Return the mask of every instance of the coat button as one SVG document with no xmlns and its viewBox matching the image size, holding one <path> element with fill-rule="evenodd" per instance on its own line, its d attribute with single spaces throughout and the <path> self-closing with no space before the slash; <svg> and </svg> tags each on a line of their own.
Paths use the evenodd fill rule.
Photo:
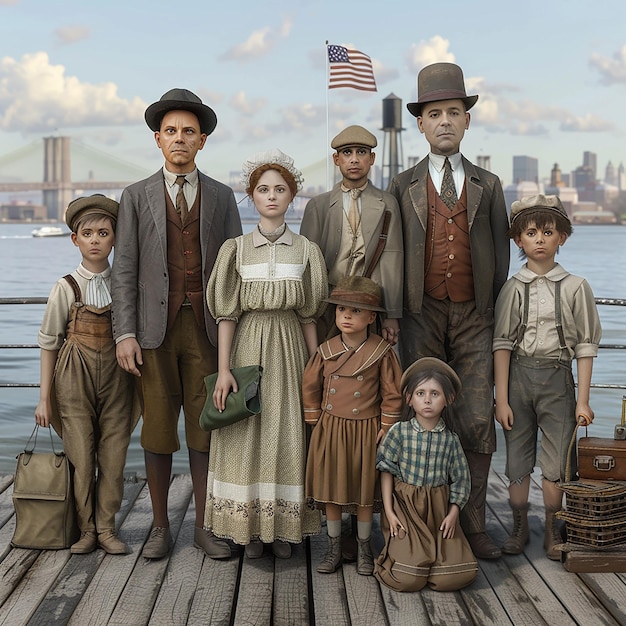
<svg viewBox="0 0 626 626">
<path fill-rule="evenodd" d="M 337 375 L 333 375 L 332 378 L 334 380 L 336 380 L 340 377 Z"/>
<path fill-rule="evenodd" d="M 352 413 L 356 415 L 360 412 L 358 408 L 354 408 L 353 410 L 352 408 Z"/>
<path fill-rule="evenodd" d="M 332 404 L 327 404 L 326 406 L 326 410 L 332 410 L 333 406 Z"/>
<path fill-rule="evenodd" d="M 357 391 L 353 393 L 355 398 L 360 398 L 361 396 L 361 392 Z"/>
<path fill-rule="evenodd" d="M 334 394 L 336 393 L 336 389 L 332 388 L 329 391 L 330 394 Z"/>
<path fill-rule="evenodd" d="M 363 379 L 363 377 L 364 376 L 361 375 L 357 376 L 357 380 L 360 381 L 364 380 Z"/>
</svg>

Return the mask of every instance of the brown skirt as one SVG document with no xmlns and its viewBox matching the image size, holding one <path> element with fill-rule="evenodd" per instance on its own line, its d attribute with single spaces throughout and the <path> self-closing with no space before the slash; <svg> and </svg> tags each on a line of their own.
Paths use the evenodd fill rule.
<svg viewBox="0 0 626 626">
<path fill-rule="evenodd" d="M 373 506 L 375 511 L 381 511 L 380 488 L 375 464 L 376 458 L 376 438 L 380 428 L 380 419 L 376 417 L 362 420 L 336 417 L 324 412 L 313 430 L 309 445 L 306 473 L 306 497 L 314 499 L 318 508 L 324 509 L 325 502 L 341 505 L 344 512 L 355 513 L 357 506 Z"/>
<path fill-rule="evenodd" d="M 439 528 L 449 509 L 449 485 L 416 487 L 394 478 L 393 508 L 407 532 L 403 538 L 390 537 L 388 522 L 385 515 L 381 515 L 381 524 L 385 541 L 385 546 L 376 561 L 374 574 L 381 583 L 397 591 L 420 591 L 427 583 L 433 590 L 444 591 L 458 590 L 473 582 L 477 574 L 477 562 L 458 521 L 453 538 L 445 540 Z"/>
</svg>

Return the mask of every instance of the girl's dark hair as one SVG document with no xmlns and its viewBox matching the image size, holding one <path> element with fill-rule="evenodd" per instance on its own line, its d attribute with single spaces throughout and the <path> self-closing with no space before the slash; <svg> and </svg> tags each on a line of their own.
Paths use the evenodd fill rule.
<svg viewBox="0 0 626 626">
<path fill-rule="evenodd" d="M 446 407 L 442 415 L 447 426 L 450 428 L 450 423 L 448 422 L 446 409 L 454 402 L 456 394 L 454 386 L 451 380 L 443 372 L 433 369 L 427 369 L 411 373 L 407 378 L 401 388 L 401 394 L 404 401 L 403 412 L 401 417 L 402 421 L 407 421 L 415 416 L 415 410 L 408 404 L 407 400 L 414 392 L 417 387 L 428 379 L 433 379 L 441 386 L 446 402 Z"/>
<path fill-rule="evenodd" d="M 552 227 L 561 234 L 565 234 L 568 238 L 572 233 L 573 229 L 570 221 L 560 214 L 548 209 L 538 208 L 525 211 L 513 221 L 507 233 L 510 238 L 520 237 L 522 233 L 533 223 L 538 230 Z M 524 251 L 520 248 L 519 255 L 521 259 L 526 257 Z"/>
</svg>

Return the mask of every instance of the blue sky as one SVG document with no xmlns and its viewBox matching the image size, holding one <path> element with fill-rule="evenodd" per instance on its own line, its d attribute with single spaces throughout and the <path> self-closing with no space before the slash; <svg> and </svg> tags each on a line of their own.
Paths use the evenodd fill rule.
<svg viewBox="0 0 626 626">
<path fill-rule="evenodd" d="M 416 98 L 416 75 L 423 66 L 435 61 L 453 61 L 463 67 L 468 93 L 480 95 L 461 149 L 473 161 L 479 154 L 491 156 L 492 169 L 507 183 L 511 183 L 513 154 L 538 157 L 541 176 L 548 176 L 554 161 L 567 173 L 581 163 L 583 150 L 597 152 L 600 176 L 609 160 L 616 165 L 626 159 L 626 4 L 615 0 L 589 4 L 588 0 L 512 3 L 505 0 L 445 3 L 323 0 L 200 2 L 166 3 L 161 0 L 108 0 L 104 2 L 33 0 L 0 0 L 0 157 L 48 134 L 67 134 L 120 159 L 154 172 L 163 162 L 142 116 L 145 108 L 172 87 L 188 87 L 216 110 L 219 125 L 197 160 L 203 171 L 224 181 L 254 151 L 277 147 L 290 154 L 302 169 L 327 157 L 329 139 L 347 124 L 362 124 L 379 138 L 378 163 L 382 164 L 381 100 L 392 92 L 404 101 L 402 142 L 404 157 L 425 155 L 428 147 L 404 105 Z M 361 50 L 372 58 L 379 92 L 364 93 L 349 89 L 326 90 L 325 41 Z M 327 101 L 331 129 L 327 132 Z"/>
</svg>

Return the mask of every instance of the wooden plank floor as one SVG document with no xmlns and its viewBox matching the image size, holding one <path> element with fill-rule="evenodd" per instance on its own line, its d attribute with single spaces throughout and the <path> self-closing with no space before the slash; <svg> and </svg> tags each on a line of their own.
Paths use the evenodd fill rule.
<svg viewBox="0 0 626 626">
<path fill-rule="evenodd" d="M 523 555 L 505 556 L 497 561 L 480 561 L 479 576 L 472 586 L 455 593 L 438 593 L 430 590 L 404 595 L 379 586 L 373 577 L 358 576 L 354 564 L 348 564 L 333 575 L 319 575 L 314 571 L 327 543 L 323 534 L 295 547 L 291 560 L 275 560 L 268 549 L 260 560 L 249 561 L 238 548 L 230 561 L 213 561 L 193 547 L 194 512 L 190 476 L 176 475 L 170 491 L 171 532 L 176 541 L 169 557 L 156 562 L 141 558 L 141 549 L 148 536 L 151 522 L 150 501 L 144 481 L 127 481 L 123 506 L 117 518 L 121 536 L 133 550 L 126 556 L 110 556 L 99 550 L 89 555 L 70 555 L 69 550 L 43 551 L 10 548 L 15 523 L 12 502 L 12 475 L 0 477 L 0 626 L 72 624 L 76 626 L 114 624 L 127 626 L 218 625 L 385 625 L 452 624 L 583 626 L 626 624 L 626 574 L 575 574 L 565 571 L 560 563 L 547 560 L 543 550 L 543 512 L 539 487 L 533 482 L 530 513 L 531 541 Z M 501 543 L 511 522 L 504 479 L 492 471 L 489 490 L 488 531 Z M 376 548 L 381 549 L 382 537 L 377 529 L 373 540 Z"/>
</svg>

